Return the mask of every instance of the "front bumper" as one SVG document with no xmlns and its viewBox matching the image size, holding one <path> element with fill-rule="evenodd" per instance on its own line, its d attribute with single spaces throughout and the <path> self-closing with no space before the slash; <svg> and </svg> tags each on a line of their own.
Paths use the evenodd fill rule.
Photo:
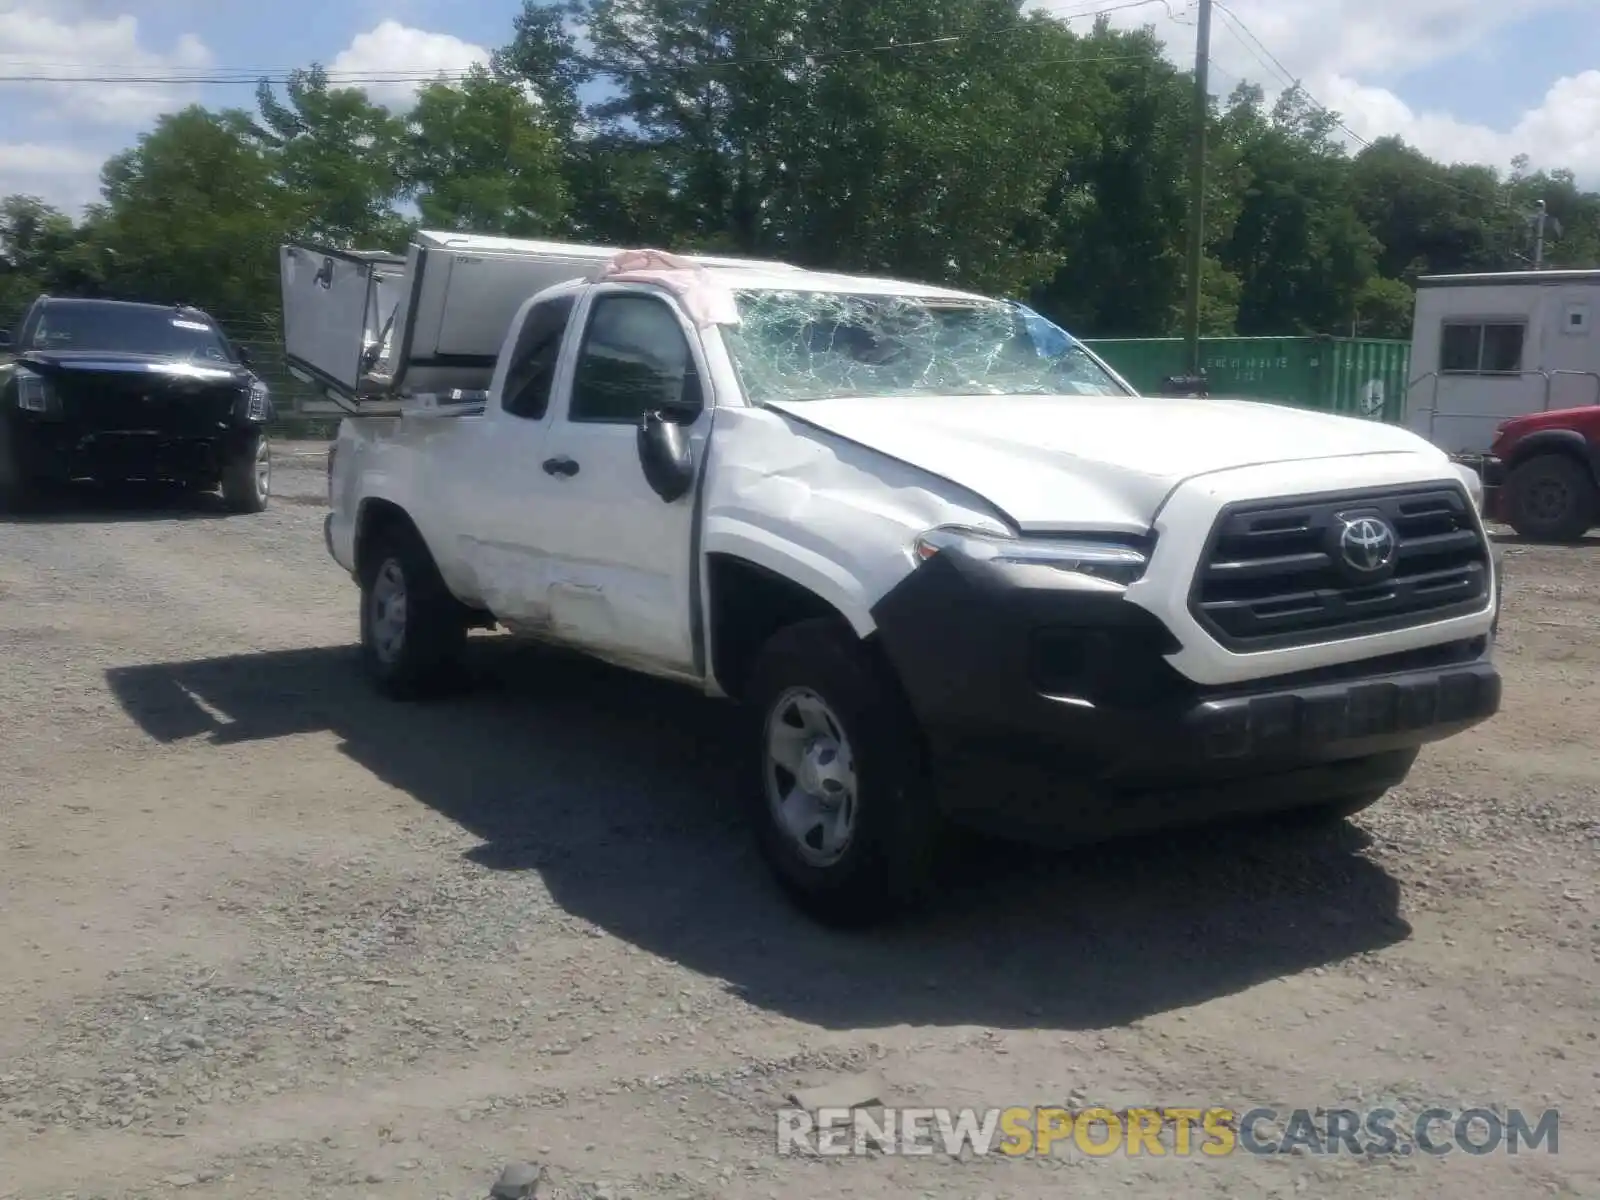
<svg viewBox="0 0 1600 1200">
<path fill-rule="evenodd" d="M 939 806 L 956 820 L 1015 832 L 1028 830 L 1086 839 L 1312 804 L 1388 788 L 1403 779 L 1421 746 L 1470 728 L 1499 711 L 1501 684 L 1488 636 L 1242 684 L 1202 688 L 1179 674 L 1166 660 L 1177 644 L 1156 618 L 1112 592 L 1081 590 L 1047 571 L 1017 572 L 944 552 L 917 569 L 875 608 L 879 637 L 924 732 Z"/>
<path fill-rule="evenodd" d="M 262 428 L 258 425 L 236 425 L 188 430 L 90 428 L 81 423 L 24 413 L 9 414 L 10 434 L 19 466 L 31 482 L 65 482 L 84 478 L 106 481 L 144 479 L 219 480 L 227 463 L 237 456 L 249 452 Z"/>
</svg>

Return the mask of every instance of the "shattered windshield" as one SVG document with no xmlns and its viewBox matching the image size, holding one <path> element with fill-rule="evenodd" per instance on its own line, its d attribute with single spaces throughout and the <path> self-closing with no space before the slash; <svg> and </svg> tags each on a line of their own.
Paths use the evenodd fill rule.
<svg viewBox="0 0 1600 1200">
<path fill-rule="evenodd" d="M 734 292 L 741 324 L 724 328 L 724 337 L 749 398 L 755 403 L 846 397 L 902 396 L 918 394 L 967 395 L 1053 394 L 1105 396 L 1129 393 L 1068 334 L 1022 306 L 1010 302 L 808 291 L 740 290 Z"/>
<path fill-rule="evenodd" d="M 174 310 L 90 303 L 46 305 L 27 347 L 33 350 L 122 352 L 225 364 L 231 360 L 226 347 L 215 327 Z"/>
</svg>

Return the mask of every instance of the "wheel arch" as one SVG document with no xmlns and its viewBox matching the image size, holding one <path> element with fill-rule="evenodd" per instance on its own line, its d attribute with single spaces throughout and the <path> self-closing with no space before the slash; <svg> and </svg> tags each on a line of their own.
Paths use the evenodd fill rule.
<svg viewBox="0 0 1600 1200">
<path fill-rule="evenodd" d="M 1505 460 L 1504 469 L 1507 475 L 1533 459 L 1549 455 L 1558 455 L 1572 459 L 1584 468 L 1592 482 L 1600 487 L 1600 448 L 1578 431 L 1564 429 L 1539 430 L 1518 441 Z"/>
<path fill-rule="evenodd" d="M 396 529 L 408 530 L 426 549 L 426 542 L 415 522 L 402 506 L 384 497 L 372 496 L 362 499 L 357 510 L 353 543 L 357 579 L 365 579 L 372 564 L 371 557 L 372 548 L 383 534 Z"/>
<path fill-rule="evenodd" d="M 742 699 L 752 670 L 763 647 L 781 630 L 809 621 L 828 623 L 853 639 L 883 667 L 898 687 L 898 679 L 883 651 L 869 613 L 851 614 L 837 595 L 829 596 L 782 571 L 728 550 L 707 554 L 708 624 L 711 680 L 729 698 Z"/>
</svg>

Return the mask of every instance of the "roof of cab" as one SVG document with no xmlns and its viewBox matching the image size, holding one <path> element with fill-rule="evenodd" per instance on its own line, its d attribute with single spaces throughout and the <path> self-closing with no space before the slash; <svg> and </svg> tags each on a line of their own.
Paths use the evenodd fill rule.
<svg viewBox="0 0 1600 1200">
<path fill-rule="evenodd" d="M 768 272 L 755 269 L 730 269 L 711 267 L 707 271 L 726 287 L 737 290 L 837 292 L 859 295 L 889 295 L 931 299 L 957 300 L 976 303 L 995 303 L 992 297 L 940 286 L 903 280 L 800 269 L 781 272 Z"/>
</svg>

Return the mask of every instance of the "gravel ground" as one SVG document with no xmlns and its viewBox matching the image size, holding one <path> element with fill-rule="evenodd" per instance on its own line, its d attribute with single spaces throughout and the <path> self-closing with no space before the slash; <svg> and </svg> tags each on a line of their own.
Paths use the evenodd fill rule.
<svg viewBox="0 0 1600 1200">
<path fill-rule="evenodd" d="M 229 518 L 195 500 L 107 507 L 86 497 L 0 534 L 0 1198 L 481 1197 L 509 1160 L 544 1166 L 543 1197 L 880 1197 L 1599 1195 L 1600 803 L 1592 736 L 1600 559 L 1595 549 L 1504 546 L 1506 711 L 1488 726 L 1427 752 L 1406 787 L 1332 835 L 1234 829 L 1053 856 L 992 847 L 972 854 L 937 910 L 906 926 L 848 937 L 815 929 L 781 903 L 746 843 L 729 797 L 727 712 L 684 692 L 486 636 L 474 641 L 475 690 L 426 709 L 381 703 L 358 679 L 353 658 L 355 591 L 323 551 L 321 447 L 284 446 L 271 510 Z M 1449 1156 L 1000 1157 L 781 1158 L 773 1151 L 773 1115 L 791 1089 L 869 1073 L 891 1105 L 1045 1105 L 1561 1109 L 1560 1152 Z"/>
</svg>

